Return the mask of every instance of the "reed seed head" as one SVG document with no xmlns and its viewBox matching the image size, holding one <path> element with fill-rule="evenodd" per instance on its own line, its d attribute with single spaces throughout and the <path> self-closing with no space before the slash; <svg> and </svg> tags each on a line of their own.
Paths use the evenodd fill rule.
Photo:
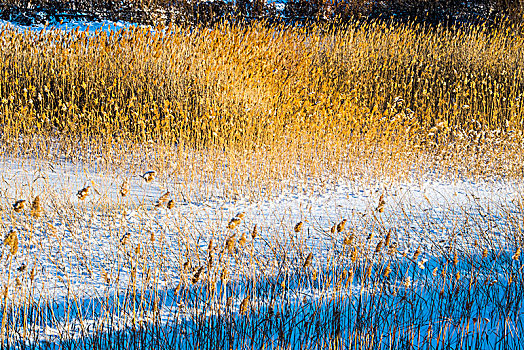
<svg viewBox="0 0 524 350">
<path fill-rule="evenodd" d="M 141 177 L 146 181 L 144 182 L 149 183 L 151 182 L 155 179 L 156 175 L 156 171 L 146 171 Z"/>
<path fill-rule="evenodd" d="M 40 197 L 38 196 L 36 196 L 33 201 L 31 205 L 31 215 L 35 217 L 40 217 L 42 214 L 43 210 L 41 204 Z"/>
<path fill-rule="evenodd" d="M 14 211 L 18 213 L 22 211 L 25 208 L 26 200 L 17 200 L 13 205 L 13 207 Z"/>
<path fill-rule="evenodd" d="M 343 219 L 339 224 L 338 222 L 336 229 L 338 233 L 343 232 L 345 228 L 347 220 L 348 219 Z"/>
<path fill-rule="evenodd" d="M 77 196 L 80 200 L 84 200 L 89 194 L 90 188 L 90 186 L 86 186 L 77 192 Z"/>
<path fill-rule="evenodd" d="M 306 258 L 304 264 L 303 263 L 303 268 L 306 268 L 310 266 L 312 261 L 313 255 L 313 254 L 311 251 Z"/>
</svg>

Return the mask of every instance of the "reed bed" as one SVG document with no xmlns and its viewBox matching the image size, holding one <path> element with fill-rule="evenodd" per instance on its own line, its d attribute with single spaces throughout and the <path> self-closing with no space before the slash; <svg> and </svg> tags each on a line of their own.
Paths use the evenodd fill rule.
<svg viewBox="0 0 524 350">
<path fill-rule="evenodd" d="M 2 285 L 0 338 L 3 346 L 25 348 L 103 348 L 109 346 L 143 348 L 325 348 L 516 348 L 521 330 L 522 258 L 522 196 L 518 184 L 522 176 L 522 38 L 515 27 L 427 28 L 421 25 L 355 21 L 340 28 L 271 26 L 264 22 L 245 26 L 131 28 L 112 32 L 23 31 L 5 26 L 0 33 L 0 113 L 3 178 L 0 211 Z M 518 185 L 502 199 L 482 201 L 472 194 L 460 206 L 446 206 L 456 193 L 436 202 L 427 196 L 419 203 L 409 203 L 405 195 L 393 195 L 404 182 L 424 184 L 425 180 L 475 181 L 488 187 L 503 181 Z M 306 198 L 295 206 L 271 212 L 231 211 L 254 203 L 263 207 L 283 197 Z M 355 208 L 351 198 L 371 187 L 365 207 Z M 332 193 L 343 194 L 325 202 L 325 206 L 312 213 L 313 200 Z"/>
</svg>

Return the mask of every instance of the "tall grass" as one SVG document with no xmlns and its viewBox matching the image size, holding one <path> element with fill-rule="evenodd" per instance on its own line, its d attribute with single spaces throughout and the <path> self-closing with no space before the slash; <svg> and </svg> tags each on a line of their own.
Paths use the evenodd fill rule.
<svg viewBox="0 0 524 350">
<path fill-rule="evenodd" d="M 410 148 L 464 138 L 475 141 L 490 132 L 507 135 L 522 132 L 523 38 L 510 27 L 489 30 L 481 26 L 462 29 L 430 29 L 420 25 L 352 22 L 344 28 L 335 30 L 324 27 L 295 28 L 282 26 L 274 27 L 259 23 L 247 27 L 223 24 L 214 29 L 173 27 L 151 29 L 133 28 L 93 35 L 83 32 L 23 32 L 6 27 L 2 29 L 0 94 L 2 137 L 6 143 L 23 135 L 61 136 L 75 141 L 99 140 L 106 145 L 152 141 L 171 145 L 243 147 L 249 149 L 293 144 L 301 148 L 322 145 L 330 148 L 362 141 L 397 146 L 408 143 Z"/>
</svg>

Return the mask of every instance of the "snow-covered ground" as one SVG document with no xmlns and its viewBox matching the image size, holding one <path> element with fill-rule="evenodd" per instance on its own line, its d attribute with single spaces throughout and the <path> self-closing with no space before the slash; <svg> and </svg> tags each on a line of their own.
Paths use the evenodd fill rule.
<svg viewBox="0 0 524 350">
<path fill-rule="evenodd" d="M 132 286 L 142 293 L 152 286 L 164 294 L 162 317 L 166 322 L 173 316 L 172 309 L 181 302 L 169 294 L 187 284 L 207 262 L 210 240 L 213 246 L 211 251 L 219 265 L 203 269 L 202 278 L 213 280 L 227 267 L 234 288 L 239 288 L 233 304 L 238 309 L 246 292 L 242 281 L 248 278 L 280 278 L 284 261 L 299 269 L 308 254 L 312 252 L 311 270 L 328 272 L 334 261 L 348 267 L 341 255 L 344 250 L 344 238 L 352 237 L 360 252 L 359 260 L 368 258 L 377 263 L 389 255 L 376 249 L 389 232 L 397 248 L 396 257 L 412 259 L 417 269 L 430 271 L 439 266 L 442 257 L 453 252 L 481 255 L 484 246 L 513 255 L 515 237 L 522 227 L 522 182 L 448 181 L 428 178 L 408 183 L 381 184 L 359 183 L 341 180 L 325 187 L 290 183 L 285 191 L 272 198 L 248 199 L 238 195 L 234 199 L 226 198 L 219 188 L 210 184 L 198 184 L 207 193 L 198 200 L 185 197 L 178 178 L 156 178 L 149 182 L 135 173 L 105 173 L 94 168 L 68 163 L 40 163 L 9 159 L 0 164 L 3 170 L 0 188 L 3 203 L 2 224 L 3 236 L 14 230 L 19 240 L 18 252 L 12 256 L 7 245 L 2 248 L 0 264 L 3 271 L 11 271 L 0 275 L 0 285 L 10 286 L 8 294 L 13 303 L 24 303 L 26 294 L 38 300 L 53 300 L 64 315 L 72 298 L 99 305 L 109 299 L 119 300 Z M 333 292 L 333 288 L 313 289 L 309 286 L 295 286 L 294 299 L 318 300 Z M 30 203 L 38 194 L 44 211 L 41 217 L 30 216 Z M 45 325 L 38 328 L 44 337 L 53 340 L 58 335 L 56 327 Z M 412 284 L 422 286 L 424 282 L 405 276 L 397 278 L 398 285 Z M 19 199 L 27 199 L 27 207 L 16 213 L 11 206 Z M 356 283 L 348 289 L 372 293 L 373 288 Z M 244 214 L 236 228 L 228 228 L 228 222 L 240 213 Z M 87 197 L 80 201 L 77 192 L 90 185 Z M 341 232 L 330 230 L 344 219 L 348 221 Z M 123 181 L 128 183 L 129 193 L 123 198 L 120 193 Z M 229 255 L 227 246 L 229 238 L 236 242 Z M 385 203 L 383 212 L 377 210 L 381 195 Z M 169 192 L 161 206 L 156 206 L 160 197 Z M 258 233 L 255 239 L 250 236 L 256 224 Z M 298 222 L 303 222 L 301 230 L 294 229 Z M 461 274 L 466 277 L 471 271 L 463 270 Z M 167 208 L 168 200 L 173 200 L 171 209 Z"/>
</svg>

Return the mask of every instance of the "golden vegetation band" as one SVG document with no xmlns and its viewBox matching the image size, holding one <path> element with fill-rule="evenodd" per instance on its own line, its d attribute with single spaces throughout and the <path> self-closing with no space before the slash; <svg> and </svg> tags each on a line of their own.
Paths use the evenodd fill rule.
<svg viewBox="0 0 524 350">
<path fill-rule="evenodd" d="M 333 140 L 366 139 L 383 142 L 409 139 L 411 144 L 440 141 L 461 131 L 497 130 L 522 130 L 523 59 L 522 52 L 524 40 L 509 27 L 489 30 L 481 26 L 464 29 L 430 29 L 415 25 L 353 22 L 341 29 L 333 30 L 321 26 L 304 28 L 276 27 L 258 23 L 243 27 L 223 23 L 212 30 L 203 28 L 187 29 L 176 27 L 150 29 L 134 28 L 90 35 L 86 32 L 22 32 L 5 26 L 0 32 L 0 120 L 3 138 L 7 140 L 26 134 L 50 135 L 59 132 L 77 139 L 99 139 L 108 142 L 160 140 L 195 145 L 269 145 L 296 140 L 326 143 Z"/>
</svg>

